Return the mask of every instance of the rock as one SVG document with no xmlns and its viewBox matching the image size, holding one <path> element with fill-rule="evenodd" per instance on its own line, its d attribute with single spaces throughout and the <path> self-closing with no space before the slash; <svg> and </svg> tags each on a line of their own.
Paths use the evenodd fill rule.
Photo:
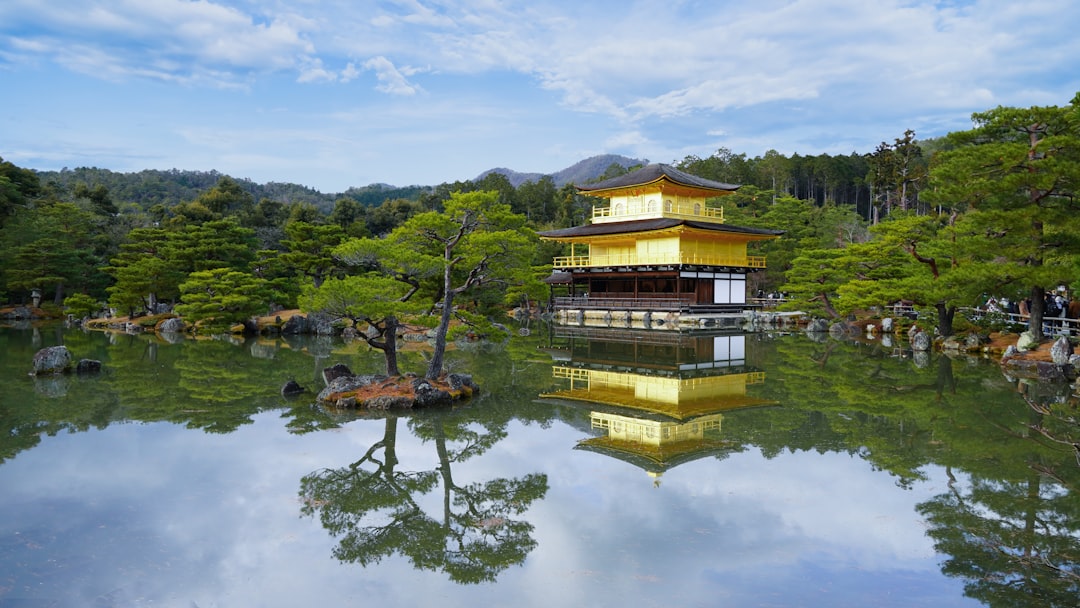
<svg viewBox="0 0 1080 608">
<path fill-rule="evenodd" d="M 1019 336 L 1016 346 L 1019 351 L 1035 350 L 1038 346 L 1038 342 L 1034 337 L 1030 331 L 1024 331 Z"/>
<path fill-rule="evenodd" d="M 77 374 L 90 374 L 99 373 L 102 369 L 102 365 L 101 361 L 88 359 L 80 359 L 76 365 L 75 370 Z"/>
<path fill-rule="evenodd" d="M 466 389 L 472 393 L 478 392 L 480 388 L 473 380 L 471 375 L 465 374 L 449 374 L 446 378 L 446 380 L 451 389 L 455 391 L 460 391 Z"/>
<path fill-rule="evenodd" d="M 318 400 L 322 402 L 327 402 L 332 394 L 353 391 L 365 387 L 380 378 L 376 376 L 364 376 L 348 375 L 336 378 L 329 383 L 318 395 Z"/>
<path fill-rule="evenodd" d="M 829 323 L 824 319 L 816 318 L 811 320 L 807 326 L 805 331 L 808 333 L 825 333 L 829 331 Z"/>
<path fill-rule="evenodd" d="M 921 332 L 920 328 L 916 325 L 912 325 L 908 331 L 908 337 L 909 341 L 913 340 L 916 335 Z"/>
<path fill-rule="evenodd" d="M 847 326 L 843 323 L 838 322 L 831 324 L 828 328 L 828 333 L 832 336 L 837 337 L 841 337 L 846 335 L 848 331 Z"/>
<path fill-rule="evenodd" d="M 285 335 L 291 335 L 304 334 L 308 333 L 308 326 L 306 317 L 302 315 L 294 315 L 287 320 L 281 328 L 281 333 Z"/>
<path fill-rule="evenodd" d="M 293 379 L 290 379 L 281 389 L 281 395 L 285 397 L 295 396 L 306 392 L 306 389 Z"/>
<path fill-rule="evenodd" d="M 36 375 L 49 374 L 58 374 L 70 371 L 72 361 L 72 357 L 66 346 L 55 346 L 41 349 L 33 356 L 33 369 L 32 374 Z"/>
<path fill-rule="evenodd" d="M 387 410 L 394 409 L 411 409 L 414 404 L 414 399 L 407 396 L 379 396 L 366 400 L 362 405 L 369 409 Z"/>
<path fill-rule="evenodd" d="M 1067 364 L 1071 355 L 1073 354 L 1073 346 L 1066 336 L 1061 336 L 1052 344 L 1050 351 L 1052 361 L 1057 364 Z"/>
<path fill-rule="evenodd" d="M 1072 366 L 1076 370 L 1080 373 L 1080 355 L 1073 354 L 1069 358 L 1068 364 Z"/>
<path fill-rule="evenodd" d="M 1020 351 L 1017 349 L 1015 345 L 1009 345 L 1004 352 L 1001 358 L 1002 362 L 1020 355 Z"/>
<path fill-rule="evenodd" d="M 273 360 L 277 353 L 277 347 L 271 343 L 264 343 L 256 341 L 253 341 L 249 347 L 249 351 L 252 357 L 269 360 Z"/>
<path fill-rule="evenodd" d="M 980 350 L 985 344 L 989 343 L 989 337 L 976 333 L 972 333 L 967 336 L 964 342 L 966 349 L 970 351 L 975 350 Z"/>
<path fill-rule="evenodd" d="M 334 320 L 328 315 L 320 313 L 313 313 L 307 317 L 307 331 L 316 335 L 326 336 L 338 334 L 338 329 L 334 325 Z"/>
<path fill-rule="evenodd" d="M 965 348 L 959 340 L 955 336 L 951 336 L 942 341 L 942 350 L 953 351 L 959 352 L 960 351 L 965 350 Z"/>
<path fill-rule="evenodd" d="M 1042 381 L 1060 381 L 1065 382 L 1075 380 L 1077 376 L 1077 371 L 1073 366 L 1066 364 L 1058 364 L 1050 362 L 1015 357 L 1003 362 L 1003 366 L 1015 377 L 1032 378 Z"/>
<path fill-rule="evenodd" d="M 930 350 L 931 346 L 931 340 L 929 335 L 925 332 L 919 331 L 911 340 L 913 350 L 917 352 L 926 352 Z"/>
<path fill-rule="evenodd" d="M 916 351 L 912 353 L 912 361 L 914 366 L 920 369 L 924 369 L 928 367 L 930 363 L 930 353 L 926 351 Z"/>
<path fill-rule="evenodd" d="M 894 329 L 894 320 L 888 317 L 881 320 L 881 329 L 883 333 L 891 333 Z"/>
<path fill-rule="evenodd" d="M 424 407 L 447 404 L 452 401 L 452 397 L 450 393 L 439 389 L 433 386 L 424 379 L 418 379 L 413 381 L 412 385 L 415 395 L 415 406 Z"/>
<path fill-rule="evenodd" d="M 186 330 L 187 326 L 183 319 L 176 317 L 166 319 L 157 325 L 157 331 L 160 333 L 182 333 Z"/>
<path fill-rule="evenodd" d="M 349 367 L 342 363 L 338 363 L 334 365 L 323 369 L 322 376 L 325 384 L 329 385 L 336 379 L 345 376 L 351 376 L 352 373 Z"/>
</svg>

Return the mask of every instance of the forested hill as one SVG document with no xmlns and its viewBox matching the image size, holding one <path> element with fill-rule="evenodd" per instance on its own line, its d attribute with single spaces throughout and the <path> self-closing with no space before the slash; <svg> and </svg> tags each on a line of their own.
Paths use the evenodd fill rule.
<svg viewBox="0 0 1080 608">
<path fill-rule="evenodd" d="M 58 171 L 37 171 L 42 186 L 70 192 L 79 185 L 95 188 L 105 186 L 112 200 L 133 203 L 145 209 L 160 204 L 168 207 L 196 199 L 199 195 L 215 186 L 225 175 L 217 171 L 150 170 L 128 173 L 115 172 L 105 169 L 85 167 Z M 256 200 L 268 199 L 284 203 L 310 203 L 324 212 L 329 212 L 338 198 L 348 197 L 366 205 L 377 206 L 386 200 L 399 198 L 414 199 L 431 188 L 417 186 L 398 188 L 380 183 L 360 188 L 350 188 L 346 193 L 325 193 L 297 184 L 274 182 L 259 184 L 247 179 L 233 178 L 236 183 Z"/>
<path fill-rule="evenodd" d="M 648 164 L 648 160 L 630 158 L 625 156 L 610 154 L 604 154 L 588 158 L 560 171 L 550 174 L 556 187 L 561 187 L 569 183 L 584 184 L 595 180 L 603 176 L 613 164 L 626 168 Z M 510 182 L 515 188 L 526 182 L 537 182 L 546 174 L 538 173 L 523 173 L 505 168 L 495 168 L 484 172 L 477 177 L 475 181 L 482 181 L 488 174 L 497 173 L 506 176 Z"/>
<path fill-rule="evenodd" d="M 146 170 L 128 173 L 115 172 L 107 169 L 82 167 L 57 171 L 36 171 L 43 187 L 70 192 L 80 185 L 90 188 L 105 187 L 113 201 L 133 203 L 144 209 L 160 204 L 169 207 L 195 199 L 202 193 L 215 186 L 225 174 L 216 171 L 162 170 Z M 389 200 L 403 199 L 416 201 L 422 194 L 434 192 L 436 185 L 400 187 L 386 184 L 373 184 L 361 187 L 353 187 L 342 193 L 326 193 L 298 184 L 274 182 L 259 184 L 248 179 L 233 177 L 234 181 L 257 201 L 267 199 L 283 203 L 310 203 L 325 213 L 329 213 L 338 199 L 349 198 L 369 207 L 376 207 Z M 648 162 L 617 155 L 598 155 L 584 160 L 551 175 L 557 187 L 570 183 L 586 183 L 601 178 L 614 163 L 624 168 Z M 498 173 L 506 176 L 516 188 L 527 181 L 538 181 L 545 174 L 535 173 L 522 173 L 508 169 L 499 168 L 483 172 L 478 180 L 491 173 Z"/>
</svg>

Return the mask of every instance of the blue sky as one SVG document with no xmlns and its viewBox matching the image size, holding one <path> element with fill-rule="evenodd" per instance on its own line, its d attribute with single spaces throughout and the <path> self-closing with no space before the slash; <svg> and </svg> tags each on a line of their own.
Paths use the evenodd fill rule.
<svg viewBox="0 0 1080 608">
<path fill-rule="evenodd" d="M 821 0 L 693 1 L 437 0 L 2 0 L 0 15 L 0 157 L 23 167 L 43 170 L 91 166 L 120 171 L 151 169 L 217 170 L 244 179 L 298 183 L 330 193 L 378 182 L 407 185 L 470 179 L 495 166 L 530 172 L 555 172 L 593 154 L 615 153 L 662 163 L 709 156 L 722 147 L 755 157 L 772 148 L 786 154 L 867 152 L 911 128 L 923 139 L 970 127 L 970 113 L 1001 106 L 1065 105 L 1080 88 L 1080 3 L 1070 0 Z"/>
</svg>

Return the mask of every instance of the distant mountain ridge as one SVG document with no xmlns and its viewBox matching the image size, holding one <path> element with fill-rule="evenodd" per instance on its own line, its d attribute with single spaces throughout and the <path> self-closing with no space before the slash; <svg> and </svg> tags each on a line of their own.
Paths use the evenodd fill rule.
<svg viewBox="0 0 1080 608">
<path fill-rule="evenodd" d="M 35 171 L 43 184 L 50 184 L 63 190 L 70 190 L 80 183 L 92 187 L 101 185 L 107 188 L 112 199 L 119 203 L 132 203 L 147 209 L 156 204 L 170 206 L 195 199 L 200 193 L 213 187 L 225 174 L 216 171 L 164 170 L 145 170 L 137 172 L 124 173 L 93 167 L 82 167 L 57 171 Z M 306 202 L 314 205 L 325 213 L 329 213 L 338 197 L 348 197 L 367 206 L 377 206 L 386 200 L 401 199 L 416 200 L 423 194 L 433 192 L 437 185 L 399 187 L 382 183 L 375 183 L 361 187 L 351 187 L 343 193 L 325 193 L 301 185 L 277 182 L 257 183 L 245 178 L 232 178 L 257 201 L 266 198 L 285 203 Z M 584 184 L 595 181 L 603 175 L 612 164 L 628 167 L 647 164 L 648 161 L 610 154 L 587 158 L 551 175 L 557 188 L 569 183 Z M 505 175 L 515 188 L 528 181 L 537 181 L 547 174 L 518 172 L 505 168 L 497 168 L 483 172 L 476 181 L 493 172 Z"/>
<path fill-rule="evenodd" d="M 528 181 L 536 182 L 546 175 L 550 175 L 557 187 L 561 187 L 569 183 L 584 184 L 601 177 L 612 164 L 617 164 L 624 168 L 648 164 L 648 159 L 635 159 L 621 155 L 609 154 L 603 154 L 590 157 L 578 162 L 571 166 L 551 174 L 537 173 L 526 173 L 500 167 L 485 171 L 473 180 L 477 182 L 493 172 L 506 176 L 510 182 L 515 188 Z"/>
</svg>

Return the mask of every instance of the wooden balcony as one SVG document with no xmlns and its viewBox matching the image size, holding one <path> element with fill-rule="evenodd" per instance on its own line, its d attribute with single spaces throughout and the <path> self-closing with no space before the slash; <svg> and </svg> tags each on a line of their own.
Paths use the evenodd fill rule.
<svg viewBox="0 0 1080 608">
<path fill-rule="evenodd" d="M 593 223 L 601 223 L 617 221 L 625 221 L 665 217 L 681 219 L 700 220 L 719 223 L 724 223 L 724 208 L 710 208 L 697 203 L 683 203 L 667 205 L 630 204 L 624 207 L 620 205 L 599 207 L 594 207 L 592 215 Z"/>
<path fill-rule="evenodd" d="M 665 253 L 654 255 L 625 254 L 561 256 L 554 258 L 554 269 L 631 266 L 672 266 L 677 265 L 722 266 L 757 268 L 766 268 L 766 256 L 728 256 Z"/>
<path fill-rule="evenodd" d="M 554 297 L 552 302 L 555 310 L 566 310 L 571 309 L 588 310 L 668 312 L 714 314 L 734 314 L 761 307 L 751 303 L 732 303 L 726 304 L 696 303 L 694 294 L 676 294 L 649 296 L 641 295 L 634 297 L 630 295 L 622 296 L 615 294 L 609 295 L 601 293 L 587 296 Z"/>
</svg>

